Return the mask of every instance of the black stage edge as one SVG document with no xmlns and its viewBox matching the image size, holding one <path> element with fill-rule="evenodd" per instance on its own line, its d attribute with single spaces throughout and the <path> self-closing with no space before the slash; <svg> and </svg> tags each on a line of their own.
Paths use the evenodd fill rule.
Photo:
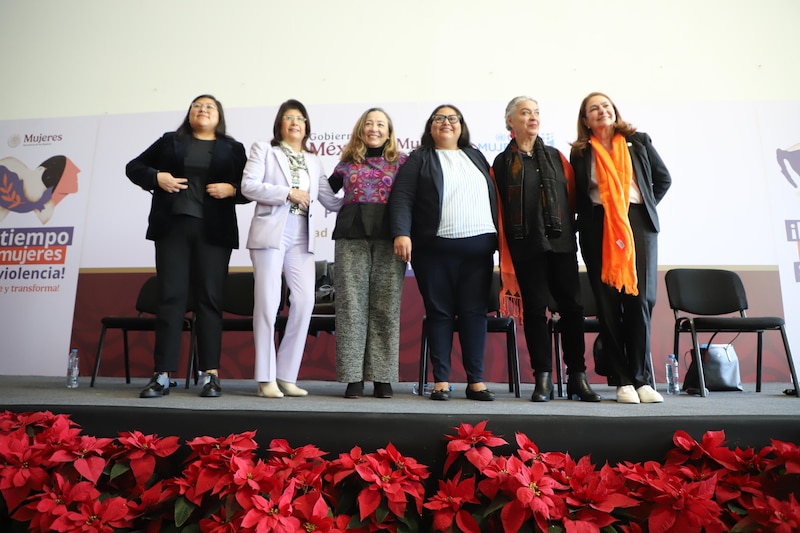
<svg viewBox="0 0 800 533">
<path fill-rule="evenodd" d="M 663 461 L 667 452 L 673 448 L 672 438 L 676 430 L 683 430 L 699 441 L 707 430 L 724 430 L 728 448 L 759 448 L 770 445 L 772 439 L 796 443 L 798 435 L 798 419 L 794 416 L 771 416 L 615 417 L 488 415 L 466 415 L 276 412 L 220 410 L 200 411 L 137 407 L 16 405 L 0 405 L 0 409 L 16 412 L 48 411 L 67 414 L 81 427 L 83 434 L 100 437 L 116 437 L 119 432 L 138 430 L 145 434 L 180 437 L 183 441 L 199 436 L 221 436 L 255 430 L 263 456 L 272 438 L 286 439 L 292 448 L 311 444 L 328 453 L 326 459 L 332 459 L 358 445 L 368 454 L 392 442 L 400 453 L 428 466 L 433 477 L 441 476 L 446 444 L 445 435 L 455 435 L 454 428 L 462 423 L 476 424 L 488 419 L 487 429 L 509 441 L 509 447 L 495 449 L 495 453 L 505 455 L 516 449 L 515 432 L 523 432 L 543 451 L 566 451 L 575 459 L 590 453 L 593 463 L 600 465 L 607 461 L 613 465 L 623 461 L 640 462 L 650 460 Z"/>
</svg>

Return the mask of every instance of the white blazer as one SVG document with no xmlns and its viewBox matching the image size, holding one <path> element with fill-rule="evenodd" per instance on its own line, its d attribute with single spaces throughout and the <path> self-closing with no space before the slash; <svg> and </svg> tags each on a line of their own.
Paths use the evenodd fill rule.
<svg viewBox="0 0 800 533">
<path fill-rule="evenodd" d="M 267 141 L 258 141 L 252 145 L 248 159 L 244 169 L 241 185 L 242 195 L 256 203 L 254 215 L 251 221 L 246 247 L 252 249 L 279 248 L 291 205 L 287 198 L 291 187 L 291 174 L 287 157 L 279 146 L 272 146 Z M 305 152 L 304 154 L 310 180 L 309 194 L 311 199 L 308 215 L 309 240 L 308 251 L 313 254 L 315 245 L 315 217 L 312 208 L 317 198 L 328 210 L 339 211 L 344 198 L 336 196 L 329 184 L 320 159 L 316 154 Z"/>
</svg>

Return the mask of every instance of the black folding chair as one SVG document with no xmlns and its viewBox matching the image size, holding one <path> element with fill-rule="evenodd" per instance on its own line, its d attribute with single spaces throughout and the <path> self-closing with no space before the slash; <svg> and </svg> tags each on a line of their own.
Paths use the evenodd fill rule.
<svg viewBox="0 0 800 533">
<path fill-rule="evenodd" d="M 126 383 L 130 384 L 130 363 L 128 337 L 128 331 L 155 331 L 156 325 L 156 315 L 158 307 L 159 295 L 157 276 L 150 276 L 140 288 L 135 307 L 137 314 L 132 316 L 106 316 L 101 319 L 102 326 L 90 386 L 94 386 L 98 373 L 107 330 L 112 329 L 118 329 L 122 331 L 123 336 L 124 358 Z M 185 316 L 183 323 L 183 331 L 192 333 L 194 321 L 192 316 Z M 190 364 L 194 356 L 194 335 L 191 336 L 189 356 Z M 188 308 L 187 313 L 192 312 Z"/>
<path fill-rule="evenodd" d="M 508 368 L 508 374 L 509 392 L 515 392 L 515 397 L 520 398 L 520 377 L 516 330 L 516 323 L 513 317 L 502 315 L 499 310 L 500 275 L 499 271 L 495 271 L 492 278 L 491 297 L 489 304 L 491 316 L 487 318 L 487 333 L 504 333 L 506 337 L 506 353 Z M 426 321 L 426 317 L 423 317 L 420 353 L 420 362 L 418 387 L 421 395 L 427 382 L 427 364 L 429 356 L 429 348 Z M 458 331 L 457 323 L 454 331 Z"/>
<path fill-rule="evenodd" d="M 698 333 L 735 332 L 757 332 L 757 371 L 756 392 L 761 392 L 762 370 L 763 332 L 769 330 L 780 331 L 789 368 L 796 396 L 800 391 L 783 318 L 771 316 L 751 317 L 747 315 L 748 304 L 745 290 L 739 275 L 729 270 L 682 268 L 669 270 L 665 275 L 665 279 L 669 302 L 675 316 L 674 337 L 674 355 L 679 356 L 679 337 L 681 333 L 690 333 L 694 350 L 700 394 L 703 398 L 708 395 L 705 383 Z"/>
</svg>

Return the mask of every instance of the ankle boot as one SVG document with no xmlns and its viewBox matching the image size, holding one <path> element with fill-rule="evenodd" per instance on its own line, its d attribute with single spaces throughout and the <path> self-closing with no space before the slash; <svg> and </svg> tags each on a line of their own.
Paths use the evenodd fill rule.
<svg viewBox="0 0 800 533">
<path fill-rule="evenodd" d="M 568 377 L 567 388 L 567 395 L 570 400 L 578 400 L 586 402 L 598 402 L 602 400 L 601 396 L 592 390 L 590 385 L 588 382 L 585 372 L 579 372 L 575 373 L 570 373 Z"/>
<path fill-rule="evenodd" d="M 551 377 L 551 372 L 536 372 L 535 379 L 535 387 L 530 401 L 537 402 L 546 402 L 553 398 L 554 393 L 552 380 Z"/>
</svg>

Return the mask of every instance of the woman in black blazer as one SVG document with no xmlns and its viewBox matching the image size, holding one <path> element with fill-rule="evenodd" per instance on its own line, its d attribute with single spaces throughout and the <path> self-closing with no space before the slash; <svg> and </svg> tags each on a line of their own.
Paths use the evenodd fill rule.
<svg viewBox="0 0 800 533">
<path fill-rule="evenodd" d="M 616 107 L 607 95 L 595 92 L 588 95 L 581 104 L 577 125 L 578 138 L 572 145 L 570 160 L 575 174 L 577 210 L 581 250 L 598 307 L 604 361 L 609 367 L 603 371 L 611 383 L 617 385 L 616 400 L 620 403 L 663 403 L 663 397 L 649 385 L 651 381 L 649 365 L 652 309 L 655 305 L 658 263 L 657 254 L 657 236 L 660 228 L 656 207 L 671 186 L 671 177 L 665 165 L 653 146 L 650 137 L 622 120 Z"/>
<path fill-rule="evenodd" d="M 160 295 L 154 357 L 154 375 L 139 396 L 143 398 L 160 397 L 169 393 L 169 372 L 176 371 L 184 316 L 190 302 L 195 313 L 199 367 L 208 377 L 199 396 L 216 397 L 221 395 L 218 373 L 221 345 L 223 291 L 232 249 L 238 248 L 238 229 L 234 204 L 249 202 L 239 191 L 246 158 L 243 145 L 227 135 L 222 104 L 211 95 L 201 95 L 193 100 L 182 124 L 175 132 L 166 133 L 126 166 L 126 174 L 133 183 L 152 193 L 152 199 L 146 238 L 155 242 L 156 266 Z"/>
<path fill-rule="evenodd" d="M 464 366 L 468 381 L 466 396 L 473 400 L 491 401 L 495 397 L 483 382 L 483 366 L 486 338 L 487 308 L 493 265 L 493 254 L 497 247 L 497 229 L 496 194 L 490 175 L 489 164 L 481 153 L 470 146 L 469 131 L 460 111 L 453 105 L 441 105 L 434 110 L 426 123 L 420 147 L 411 154 L 398 172 L 389 202 L 391 227 L 395 254 L 404 261 L 411 261 L 425 306 L 429 343 L 435 383 L 431 400 L 450 400 L 450 360 L 454 330 L 457 322 Z"/>
</svg>

